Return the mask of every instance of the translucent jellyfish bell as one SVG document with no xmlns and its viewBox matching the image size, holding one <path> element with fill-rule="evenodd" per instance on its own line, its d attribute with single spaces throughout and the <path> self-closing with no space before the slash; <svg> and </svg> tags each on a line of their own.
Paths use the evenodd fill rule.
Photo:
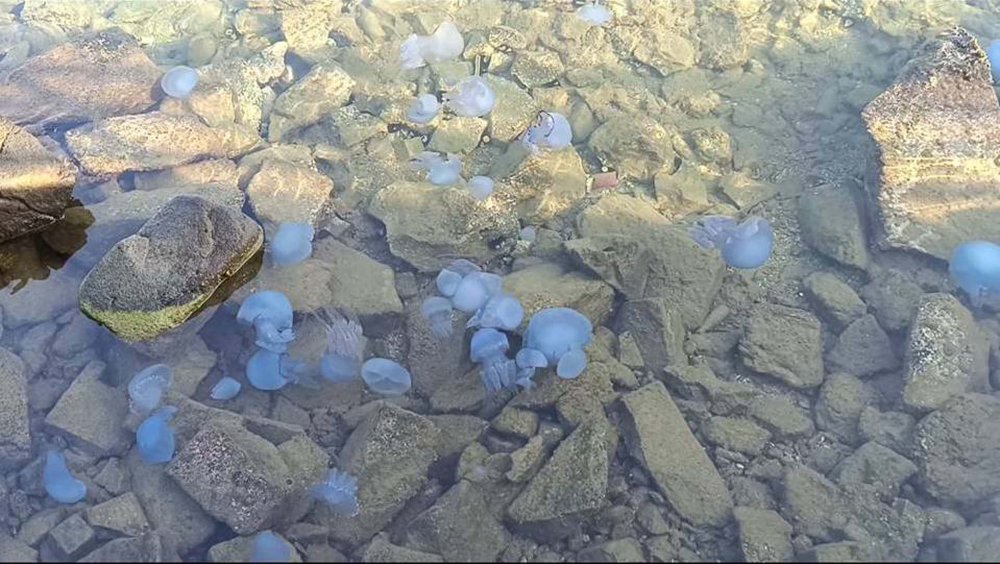
<svg viewBox="0 0 1000 564">
<path fill-rule="evenodd" d="M 403 42 L 400 49 L 400 61 L 403 69 L 415 69 L 430 63 L 442 62 L 454 59 L 461 55 L 465 46 L 463 37 L 457 27 L 452 22 L 443 22 L 430 36 L 424 36 L 412 35 Z"/>
<path fill-rule="evenodd" d="M 187 98 L 191 93 L 197 84 L 199 79 L 198 73 L 195 69 L 183 65 L 176 66 L 167 71 L 161 78 L 160 85 L 162 90 L 169 96 L 173 98 L 182 99 Z"/>
<path fill-rule="evenodd" d="M 155 364 L 144 369 L 136 374 L 128 384 L 128 392 L 131 410 L 138 415 L 145 415 L 150 413 L 158 407 L 164 395 L 171 385 L 172 377 L 172 370 L 166 364 Z"/>
<path fill-rule="evenodd" d="M 1000 246 L 987 241 L 970 241 L 961 244 L 954 249 L 949 262 L 949 273 L 954 282 L 969 295 L 975 305 L 979 305 L 985 295 L 1000 290 Z"/>
<path fill-rule="evenodd" d="M 472 313 L 483 307 L 491 297 L 501 291 L 502 281 L 499 276 L 490 273 L 474 272 L 465 276 L 459 284 L 451 300 L 454 308 L 466 313 Z"/>
<path fill-rule="evenodd" d="M 336 469 L 330 469 L 322 482 L 313 486 L 310 491 L 313 497 L 329 506 L 336 513 L 347 516 L 354 516 L 358 514 L 359 508 L 357 496 L 357 479 L 345 472 L 341 472 Z"/>
<path fill-rule="evenodd" d="M 446 157 L 438 153 L 426 151 L 413 158 L 410 165 L 414 170 L 426 172 L 426 181 L 439 186 L 446 186 L 456 184 L 461 180 L 462 161 L 456 156 L 449 153 Z"/>
<path fill-rule="evenodd" d="M 523 143 L 535 152 L 541 149 L 554 150 L 559 150 L 570 145 L 572 141 L 572 130 L 567 118 L 558 112 L 540 112 L 534 125 L 529 128 L 522 139 Z"/>
<path fill-rule="evenodd" d="M 282 355 L 265 349 L 259 349 L 249 360 L 246 367 L 246 375 L 249 382 L 257 389 L 265 391 L 272 391 L 280 389 L 290 382 L 285 373 L 288 369 L 283 366 Z"/>
<path fill-rule="evenodd" d="M 136 432 L 136 446 L 142 460 L 148 464 L 159 464 L 168 462 L 173 459 L 176 448 L 175 438 L 173 429 L 169 426 L 169 422 L 177 412 L 177 408 L 172 406 L 166 406 L 156 411 L 140 424 Z"/>
<path fill-rule="evenodd" d="M 256 344 L 272 352 L 280 353 L 286 351 L 289 343 L 295 338 L 292 328 L 293 315 L 291 303 L 282 293 L 274 291 L 260 291 L 245 299 L 238 312 L 237 321 L 242 324 L 254 326 L 256 333 Z"/>
<path fill-rule="evenodd" d="M 608 8 L 599 4 L 598 0 L 595 0 L 591 3 L 580 7 L 576 12 L 577 16 L 582 20 L 594 26 L 603 26 L 611 22 L 613 17 Z"/>
<path fill-rule="evenodd" d="M 437 115 L 441 106 L 439 102 L 435 96 L 431 94 L 423 94 L 415 99 L 408 109 L 406 116 L 409 121 L 422 125 L 426 124 L 433 120 Z"/>
<path fill-rule="evenodd" d="M 470 360 L 482 365 L 480 375 L 483 383 L 488 393 L 494 393 L 503 388 L 513 386 L 517 379 L 517 367 L 514 361 L 505 355 L 510 346 L 506 335 L 493 328 L 480 328 L 474 334 L 470 343 Z"/>
<path fill-rule="evenodd" d="M 86 496 L 86 486 L 83 482 L 72 475 L 61 452 L 53 450 L 47 453 L 42 475 L 43 485 L 47 494 L 58 503 L 71 504 L 81 501 Z"/>
<path fill-rule="evenodd" d="M 773 246 L 773 231 L 769 223 L 761 217 L 752 216 L 737 224 L 733 219 L 722 216 L 708 216 L 700 220 L 689 232 L 693 240 L 700 246 L 707 249 L 718 248 L 725 263 L 734 268 L 751 269 L 761 267 L 769 259 Z"/>
<path fill-rule="evenodd" d="M 210 395 L 211 398 L 218 401 L 225 401 L 233 398 L 238 395 L 242 387 L 241 383 L 233 378 L 226 376 L 219 380 L 212 389 Z"/>
<path fill-rule="evenodd" d="M 399 364 L 391 360 L 383 358 L 372 358 L 365 362 L 362 368 L 362 378 L 370 389 L 377 393 L 385 395 L 396 396 L 405 394 L 411 388 L 411 377 L 408 371 Z"/>
<path fill-rule="evenodd" d="M 258 563 L 290 562 L 292 557 L 292 547 L 280 537 L 271 531 L 267 530 L 257 534 L 254 538 L 249 562 Z"/>
<path fill-rule="evenodd" d="M 592 338 L 593 332 L 592 324 L 586 317 L 571 308 L 546 308 L 533 315 L 525 332 L 524 343 L 526 347 L 538 350 L 545 355 L 549 365 L 558 365 L 563 356 L 573 351 L 582 351 Z M 575 372 L 581 357 L 577 355 L 569 359 L 562 373 L 562 377 L 569 378 Z M 581 373 L 586 364 L 586 357 L 583 355 Z"/>
<path fill-rule="evenodd" d="M 486 200 L 492 193 L 494 189 L 494 182 L 491 178 L 484 176 L 474 176 L 468 180 L 468 187 L 474 199 L 478 201 Z"/>
<path fill-rule="evenodd" d="M 443 339 L 452 335 L 452 316 L 453 308 L 451 302 L 446 298 L 438 296 L 432 296 L 423 301 L 421 305 L 421 313 L 428 323 L 431 333 L 437 337 Z"/>
<path fill-rule="evenodd" d="M 986 49 L 986 54 L 991 68 L 991 72 L 994 82 L 1000 82 L 1000 40 L 993 40 L 988 45 Z"/>
<path fill-rule="evenodd" d="M 312 253 L 312 240 L 314 236 L 314 230 L 311 225 L 300 223 L 282 223 L 270 242 L 270 253 L 275 266 L 284 267 L 295 265 L 307 259 Z"/>
<path fill-rule="evenodd" d="M 476 327 L 497 328 L 510 331 L 516 329 L 523 319 L 524 311 L 518 299 L 507 294 L 499 293 L 491 297 L 475 314 L 467 323 L 466 327 Z"/>
<path fill-rule="evenodd" d="M 548 366 L 548 361 L 544 353 L 536 349 L 529 348 L 525 347 L 518 351 L 515 357 L 516 362 L 519 368 L 543 368 Z"/>
<path fill-rule="evenodd" d="M 456 83 L 449 91 L 444 94 L 446 106 L 457 115 L 469 117 L 481 117 L 487 115 L 494 107 L 496 100 L 495 94 L 486 82 L 480 76 L 470 76 Z"/>
<path fill-rule="evenodd" d="M 448 297 L 453 296 L 463 278 L 462 274 L 446 268 L 441 270 L 435 280 L 436 286 L 438 290 L 443 296 Z"/>
</svg>

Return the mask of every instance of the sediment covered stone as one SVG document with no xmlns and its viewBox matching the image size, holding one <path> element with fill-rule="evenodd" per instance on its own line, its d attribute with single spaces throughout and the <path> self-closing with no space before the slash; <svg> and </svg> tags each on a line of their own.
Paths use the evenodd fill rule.
<svg viewBox="0 0 1000 564">
<path fill-rule="evenodd" d="M 87 315 L 106 326 L 122 338 L 130 341 L 147 340 L 158 336 L 178 326 L 192 316 L 211 296 L 214 291 L 254 256 L 264 244 L 261 227 L 238 209 L 214 204 L 198 197 L 180 196 L 170 201 L 134 235 L 116 244 L 83 280 L 80 291 L 80 307 Z"/>
<path fill-rule="evenodd" d="M 377 192 L 368 209 L 370 213 L 385 224 L 388 242 L 391 252 L 423 272 L 437 271 L 445 267 L 456 257 L 464 257 L 476 262 L 484 262 L 498 253 L 489 241 L 506 237 L 513 238 L 519 228 L 515 215 L 477 203 L 465 189 L 444 188 L 425 183 L 397 182 Z"/>
<path fill-rule="evenodd" d="M 988 389 L 988 343 L 971 314 L 955 297 L 948 294 L 939 293 L 925 296 L 918 307 L 917 314 L 910 329 L 905 350 L 905 382 L 902 397 L 904 403 L 913 410 L 922 411 L 938 408 L 952 396 L 968 391 L 984 391 Z"/>
<path fill-rule="evenodd" d="M 669 311 L 679 313 L 685 328 L 690 330 L 699 327 L 708 314 L 725 272 L 725 266 L 716 254 L 700 249 L 684 231 L 673 226 L 646 201 L 623 194 L 609 194 L 582 212 L 577 221 L 581 238 L 565 242 L 565 248 L 573 257 L 631 300 L 662 297 Z"/>
<path fill-rule="evenodd" d="M 731 517 L 732 501 L 723 479 L 688 426 L 663 384 L 655 381 L 621 398 L 625 423 L 624 437 L 631 455 L 645 466 L 657 487 L 681 516 L 697 525 L 722 525 Z"/>
<path fill-rule="evenodd" d="M 324 511 L 318 516 L 331 527 L 331 536 L 341 542 L 354 545 L 365 542 L 391 522 L 410 498 L 417 494 L 426 481 L 428 468 L 436 460 L 440 439 L 440 433 L 434 423 L 421 416 L 391 404 L 379 405 L 351 435 L 340 453 L 340 469 L 358 478 L 359 515 L 346 519 Z"/>
<path fill-rule="evenodd" d="M 876 144 L 867 186 L 876 205 L 882 243 L 887 246 L 921 251 L 947 261 L 954 247 L 967 240 L 1000 238 L 1000 210 L 996 205 L 1000 192 L 1000 169 L 994 159 L 1000 150 L 1000 105 L 993 87 L 989 62 L 975 38 L 964 29 L 956 28 L 930 41 L 922 53 L 908 64 L 891 87 L 868 104 L 862 114 L 867 129 Z"/>
<path fill-rule="evenodd" d="M 528 525 L 524 532 L 532 535 L 531 529 L 545 530 L 553 526 L 563 526 L 578 517 L 585 516 L 607 504 L 606 496 L 610 458 L 607 436 L 613 431 L 605 421 L 581 425 L 562 442 L 545 465 L 507 509 L 510 520 L 519 525 Z"/>
<path fill-rule="evenodd" d="M 129 410 L 128 401 L 123 392 L 101 382 L 99 371 L 85 373 L 76 378 L 47 415 L 45 421 L 51 427 L 74 440 L 78 446 L 97 456 L 122 453 L 130 443 L 131 439 L 123 425 Z"/>
<path fill-rule="evenodd" d="M 0 118 L 0 242 L 44 228 L 62 218 L 65 210 L 71 203 L 72 191 L 76 178 L 76 172 L 70 164 L 49 153 L 40 142 L 27 132 L 6 119 Z"/>
<path fill-rule="evenodd" d="M 747 562 L 786 562 L 790 560 L 793 554 L 791 539 L 792 528 L 776 511 L 747 507 L 736 507 L 733 512 L 739 528 L 740 548 Z"/>
<path fill-rule="evenodd" d="M 555 263 L 544 263 L 513 272 L 503 278 L 503 289 L 519 300 L 524 310 L 524 319 L 521 327 L 526 327 L 532 315 L 545 308 L 558 307 L 566 307 L 574 309 L 588 318 L 595 327 L 602 325 L 611 313 L 614 295 L 614 291 L 607 283 L 580 272 L 567 271 Z"/>
<path fill-rule="evenodd" d="M 154 88 L 162 73 L 132 37 L 118 29 L 110 29 L 82 36 L 30 58 L 6 77 L 0 87 L 0 114 L 20 125 L 44 126 L 53 124 L 74 123 L 96 120 L 112 116 L 141 112 L 155 103 L 153 96 Z"/>
<path fill-rule="evenodd" d="M 483 494 L 470 482 L 462 480 L 446 492 L 431 508 L 425 511 L 407 527 L 408 546 L 429 552 L 441 554 L 448 562 L 493 562 L 510 541 L 510 535 L 493 515 Z"/>
<path fill-rule="evenodd" d="M 920 420 L 914 431 L 914 460 L 918 466 L 920 483 L 926 491 L 940 501 L 947 504 L 974 504 L 1000 493 L 1000 473 L 995 471 L 1000 465 L 1000 399 L 981 394 L 966 394 L 952 398 L 939 409 Z"/>
<path fill-rule="evenodd" d="M 296 519 L 293 509 L 307 501 L 307 488 L 321 479 L 327 468 L 328 456 L 306 438 L 297 441 L 308 448 L 295 448 L 294 438 L 276 446 L 266 439 L 240 426 L 227 421 L 216 420 L 209 423 L 188 441 L 167 468 L 167 473 L 209 513 L 242 535 L 251 534 L 270 527 L 286 524 Z"/>
<path fill-rule="evenodd" d="M 772 376 L 795 388 L 813 388 L 822 383 L 824 374 L 822 352 L 821 324 L 813 315 L 805 311 L 774 304 L 763 304 L 753 310 L 740 343 L 739 348 L 743 362 L 755 371 Z"/>
<path fill-rule="evenodd" d="M 30 459 L 31 449 L 31 438 L 28 411 L 27 384 L 24 364 L 20 358 L 6 348 L 0 348 L 0 467 L 8 468 L 20 465 Z"/>
<path fill-rule="evenodd" d="M 248 197 L 256 215 L 271 228 L 276 228 L 279 223 L 303 223 L 316 226 L 322 215 L 326 210 L 334 188 L 333 182 L 327 177 L 319 173 L 311 161 L 307 164 L 287 160 L 266 158 L 246 187 Z"/>
</svg>

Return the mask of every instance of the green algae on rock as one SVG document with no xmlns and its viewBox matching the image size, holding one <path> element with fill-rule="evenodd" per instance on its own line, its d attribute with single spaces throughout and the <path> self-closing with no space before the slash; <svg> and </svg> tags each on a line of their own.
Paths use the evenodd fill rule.
<svg viewBox="0 0 1000 564">
<path fill-rule="evenodd" d="M 203 306 L 219 286 L 234 274 L 260 250 L 263 244 L 263 232 L 260 226 L 236 208 L 217 205 L 196 196 L 179 196 L 169 202 L 135 234 L 117 243 L 85 277 L 80 287 L 80 307 L 85 314 L 106 326 L 118 336 L 129 341 L 140 341 L 152 339 L 182 324 Z"/>
</svg>

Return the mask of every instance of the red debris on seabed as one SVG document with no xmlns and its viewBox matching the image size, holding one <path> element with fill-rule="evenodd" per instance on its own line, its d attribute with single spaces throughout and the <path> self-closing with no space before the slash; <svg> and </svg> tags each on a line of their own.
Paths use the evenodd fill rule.
<svg viewBox="0 0 1000 564">
<path fill-rule="evenodd" d="M 593 177 L 593 181 L 591 187 L 591 191 L 602 191 L 611 190 L 617 188 L 619 183 L 617 172 L 613 171 L 597 173 Z"/>
</svg>

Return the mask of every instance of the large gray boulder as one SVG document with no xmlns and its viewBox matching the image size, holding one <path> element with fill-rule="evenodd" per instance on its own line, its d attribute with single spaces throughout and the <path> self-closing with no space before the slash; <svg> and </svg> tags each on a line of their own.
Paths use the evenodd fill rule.
<svg viewBox="0 0 1000 564">
<path fill-rule="evenodd" d="M 219 287 L 253 257 L 263 246 L 263 232 L 259 225 L 236 208 L 218 205 L 195 196 L 179 196 L 169 202 L 135 234 L 117 243 L 83 280 L 80 290 L 80 308 L 90 317 L 106 326 L 123 339 L 130 341 L 149 340 L 177 327 L 198 311 Z"/>
<path fill-rule="evenodd" d="M 880 242 L 886 246 L 920 251 L 947 260 L 955 246 L 970 239 L 994 240 L 1000 237 L 1000 211 L 995 204 L 1000 195 L 1000 170 L 993 161 L 1000 150 L 1000 105 L 993 87 L 989 62 L 984 52 L 971 34 L 959 27 L 929 42 L 922 53 L 908 64 L 891 87 L 868 104 L 861 115 L 875 145 L 868 185 L 878 219 Z"/>
</svg>

